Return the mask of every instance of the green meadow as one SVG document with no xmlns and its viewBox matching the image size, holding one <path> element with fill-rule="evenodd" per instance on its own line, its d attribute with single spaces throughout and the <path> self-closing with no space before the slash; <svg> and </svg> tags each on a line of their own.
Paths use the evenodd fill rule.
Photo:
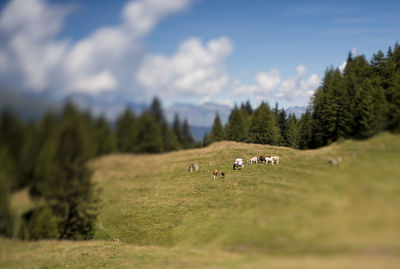
<svg viewBox="0 0 400 269">
<path fill-rule="evenodd" d="M 205 148 L 153 155 L 139 155 L 119 154 L 104 156 L 89 163 L 93 170 L 93 180 L 101 190 L 101 202 L 94 241 L 48 241 L 28 242 L 0 238 L 0 268 L 252 268 L 400 268 L 400 136 L 387 133 L 383 133 L 369 140 L 359 141 L 346 140 L 320 149 L 302 151 L 289 148 L 231 142 L 217 142 Z M 248 158 L 260 155 L 280 155 L 280 163 L 274 166 L 261 164 L 246 166 L 244 170 L 232 170 L 234 158 Z M 12 205 L 16 212 L 21 212 L 32 204 L 25 192 L 20 192 L 13 197 Z M 211 173 L 216 169 L 226 172 L 225 178 L 218 177 L 214 180 Z M 342 157 L 341 166 L 334 166 L 328 163 L 328 159 Z M 199 171 L 188 172 L 187 167 L 194 162 L 199 162 Z"/>
</svg>

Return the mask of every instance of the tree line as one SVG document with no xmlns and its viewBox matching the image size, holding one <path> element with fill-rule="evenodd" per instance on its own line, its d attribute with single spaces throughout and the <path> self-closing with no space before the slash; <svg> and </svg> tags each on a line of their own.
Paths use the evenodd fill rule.
<svg viewBox="0 0 400 269">
<path fill-rule="evenodd" d="M 386 54 L 380 51 L 373 55 L 371 60 L 367 61 L 364 55 L 354 56 L 349 52 L 344 71 L 331 67 L 327 69 L 321 85 L 314 93 L 305 113 L 299 118 L 292 114 L 287 115 L 283 109 L 279 109 L 278 104 L 272 110 L 267 103 L 262 103 L 257 109 L 253 110 L 249 102 L 233 108 L 230 114 L 227 124 L 223 126 L 217 113 L 210 133 L 205 135 L 203 142 L 206 145 L 216 141 L 224 140 L 285 146 L 302 149 L 309 149 L 321 147 L 342 139 L 363 139 L 371 137 L 382 131 L 400 132 L 400 45 L 396 43 L 393 48 L 389 47 Z"/>
<path fill-rule="evenodd" d="M 7 236 L 30 240 L 46 238 L 69 239 L 89 239 L 94 236 L 96 219 L 98 214 L 99 190 L 91 180 L 91 171 L 86 164 L 89 160 L 101 155 L 115 152 L 130 153 L 157 153 L 202 146 L 192 138 L 187 120 L 181 121 L 177 114 L 171 127 L 167 122 L 159 100 L 155 97 L 148 109 L 139 115 L 127 108 L 117 119 L 113 127 L 104 116 L 94 117 L 88 112 L 79 110 L 73 103 L 67 103 L 60 113 L 48 112 L 37 122 L 23 122 L 18 117 L 6 110 L 1 113 L 0 122 L 0 234 Z M 29 191 L 30 198 L 35 201 L 34 206 L 25 212 L 18 218 L 9 206 L 12 193 L 25 188 Z"/>
</svg>

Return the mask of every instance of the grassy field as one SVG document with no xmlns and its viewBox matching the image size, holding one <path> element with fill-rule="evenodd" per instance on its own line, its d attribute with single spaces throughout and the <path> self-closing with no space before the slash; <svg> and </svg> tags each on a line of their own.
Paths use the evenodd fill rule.
<svg viewBox="0 0 400 269">
<path fill-rule="evenodd" d="M 102 190 L 102 201 L 95 240 L 87 242 L 46 241 L 30 242 L 0 239 L 0 268 L 85 268 L 89 267 L 126 268 L 349 268 L 400 268 L 400 136 L 385 133 L 367 141 L 346 141 L 316 150 L 302 151 L 287 148 L 229 142 L 218 142 L 206 148 L 155 155 L 111 155 L 94 160 L 90 164 L 94 170 L 93 179 Z M 235 158 L 241 157 L 245 159 L 263 154 L 280 155 L 280 165 L 252 165 L 239 172 L 231 169 Z M 29 199 L 23 192 L 15 195 L 12 205 L 16 210 L 29 206 Z M 343 160 L 339 167 L 328 165 L 327 158 L 340 156 Z M 211 179 L 214 168 L 226 172 L 225 178 Z M 187 172 L 187 167 L 197 160 L 201 170 L 191 173 Z"/>
</svg>

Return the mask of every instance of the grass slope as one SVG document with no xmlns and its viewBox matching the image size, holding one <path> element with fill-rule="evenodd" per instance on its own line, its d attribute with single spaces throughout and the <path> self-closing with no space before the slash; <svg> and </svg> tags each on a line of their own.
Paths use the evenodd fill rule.
<svg viewBox="0 0 400 269">
<path fill-rule="evenodd" d="M 265 266 L 272 268 L 400 268 L 400 136 L 388 134 L 383 134 L 366 141 L 347 141 L 316 150 L 302 151 L 287 148 L 229 142 L 220 142 L 203 149 L 188 150 L 158 155 L 111 155 L 94 160 L 91 164 L 95 172 L 93 178 L 102 189 L 102 204 L 95 240 L 90 242 L 21 242 L 2 239 L 0 243 L 0 267 L 34 268 L 33 263 L 39 268 L 44 266 L 53 267 L 183 268 L 189 267 L 206 268 L 222 267 L 259 268 Z M 280 165 L 261 165 L 247 166 L 244 171 L 232 171 L 232 161 L 238 157 L 247 158 L 263 154 L 279 155 L 281 159 Z M 335 167 L 328 164 L 326 159 L 339 156 L 343 158 L 341 166 Z M 214 169 L 226 171 L 226 178 L 213 180 L 211 176 Z M 200 170 L 189 174 L 186 170 L 190 163 L 199 161 Z M 19 257 L 24 257 L 24 264 Z"/>
</svg>

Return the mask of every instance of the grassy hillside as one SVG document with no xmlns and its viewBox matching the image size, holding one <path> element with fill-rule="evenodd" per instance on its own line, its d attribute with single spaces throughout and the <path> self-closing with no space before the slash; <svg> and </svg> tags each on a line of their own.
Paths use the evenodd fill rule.
<svg viewBox="0 0 400 269">
<path fill-rule="evenodd" d="M 347 141 L 316 150 L 300 151 L 287 148 L 229 142 L 216 143 L 207 148 L 156 155 L 111 155 L 95 160 L 90 164 L 95 171 L 93 178 L 102 189 L 102 204 L 95 240 L 90 242 L 17 242 L 4 239 L 0 241 L 0 267 L 40 268 L 45 267 L 93 267 L 182 268 L 191 267 L 204 268 L 222 267 L 259 268 L 267 264 L 272 268 L 400 268 L 400 136 L 383 134 L 366 141 Z M 248 158 L 263 154 L 280 155 L 280 165 L 258 165 L 248 166 L 242 171 L 232 171 L 232 163 L 236 157 Z M 328 158 L 340 156 L 343 160 L 339 168 L 326 163 Z M 214 169 L 226 171 L 226 178 L 213 180 L 211 175 Z M 192 173 L 187 172 L 187 167 L 194 161 L 199 162 L 200 170 Z M 25 202 L 13 201 L 14 207 L 26 206 L 26 198 Z"/>
</svg>

